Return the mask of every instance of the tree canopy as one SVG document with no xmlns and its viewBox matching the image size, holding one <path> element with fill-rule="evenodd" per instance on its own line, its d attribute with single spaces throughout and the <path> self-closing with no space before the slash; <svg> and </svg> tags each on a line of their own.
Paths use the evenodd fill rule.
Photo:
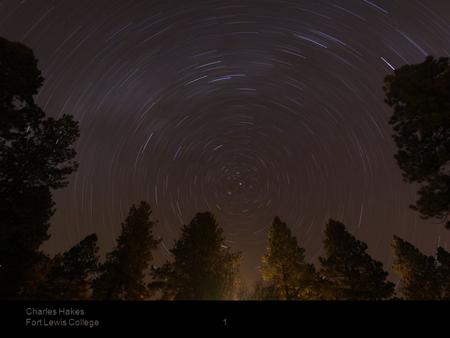
<svg viewBox="0 0 450 338">
<path fill-rule="evenodd" d="M 450 253 L 441 247 L 438 247 L 436 257 L 424 255 L 417 247 L 400 237 L 394 236 L 393 245 L 395 258 L 393 266 L 393 270 L 400 276 L 399 290 L 399 295 L 403 298 L 409 300 L 432 300 L 441 299 L 448 300 L 450 295 L 449 293 L 450 277 Z"/>
<path fill-rule="evenodd" d="M 153 257 L 152 251 L 156 248 L 160 241 L 154 237 L 153 232 L 155 222 L 150 219 L 152 211 L 148 203 L 143 201 L 138 206 L 132 205 L 128 215 L 121 227 L 121 233 L 117 240 L 117 246 L 107 255 L 106 260 L 99 268 L 99 275 L 93 283 L 93 298 L 103 300 L 138 300 L 148 298 L 148 290 L 146 286 L 146 279 L 149 267 Z"/>
<path fill-rule="evenodd" d="M 0 38 L 0 201 L 0 215 L 0 266 L 0 298 L 16 298 L 20 296 L 21 289 L 25 283 L 32 268 L 42 256 L 39 252 L 40 245 L 48 238 L 49 219 L 54 213 L 52 190 L 64 187 L 67 183 L 68 175 L 77 169 L 77 164 L 74 159 L 76 153 L 73 146 L 79 135 L 78 125 L 70 115 L 64 115 L 59 118 L 47 117 L 34 101 L 34 96 L 38 91 L 44 80 L 37 66 L 37 61 L 31 49 L 19 43 Z"/>
<path fill-rule="evenodd" d="M 383 268 L 382 263 L 373 259 L 367 252 L 367 245 L 363 242 L 358 240 L 347 231 L 343 223 L 330 219 L 326 227 L 324 244 L 325 256 L 319 258 L 321 265 L 320 275 L 322 276 L 324 293 L 326 297 L 331 299 L 358 300 L 381 299 L 388 298 L 392 296 L 394 289 L 394 285 L 386 279 L 388 274 Z"/>
<path fill-rule="evenodd" d="M 74 246 L 69 250 L 50 259 L 45 260 L 40 264 L 35 267 L 35 273 L 42 273 L 33 277 L 36 282 L 24 290 L 28 298 L 47 300 L 83 300 L 90 299 L 91 293 L 91 282 L 98 268 L 98 253 L 99 249 L 97 243 L 98 239 L 96 234 L 91 234 Z"/>
<path fill-rule="evenodd" d="M 160 290 L 164 299 L 187 300 L 207 300 L 230 299 L 232 295 L 240 257 L 240 253 L 233 253 L 226 244 L 223 229 L 219 227 L 213 214 L 206 212 L 197 213 L 190 223 L 182 228 L 181 236 L 175 243 L 171 251 L 174 260 L 166 263 L 162 266 L 153 270 L 154 281 L 151 286 Z"/>
<path fill-rule="evenodd" d="M 314 297 L 314 284 L 316 276 L 314 266 L 305 262 L 305 250 L 298 245 L 297 240 L 292 234 L 286 223 L 282 222 L 279 217 L 275 217 L 268 234 L 268 245 L 267 252 L 262 259 L 262 273 L 263 279 L 276 289 L 278 297 L 276 298 L 285 300 L 306 299 Z"/>
<path fill-rule="evenodd" d="M 424 218 L 436 218 L 442 221 L 450 228 L 449 214 L 450 210 L 450 72 L 449 58 L 436 59 L 430 56 L 423 63 L 412 65 L 405 65 L 396 70 L 394 74 L 386 77 L 384 88 L 386 95 L 386 101 L 394 110 L 390 123 L 393 127 L 394 133 L 393 137 L 398 149 L 395 157 L 406 181 L 410 183 L 418 183 L 420 187 L 418 192 L 419 197 L 415 204 L 412 208 L 419 211 Z"/>
</svg>

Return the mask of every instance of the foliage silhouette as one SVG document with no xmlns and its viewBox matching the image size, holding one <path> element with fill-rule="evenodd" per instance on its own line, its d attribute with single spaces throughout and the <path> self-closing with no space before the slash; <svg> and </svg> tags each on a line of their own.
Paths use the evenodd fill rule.
<svg viewBox="0 0 450 338">
<path fill-rule="evenodd" d="M 52 190 L 64 187 L 67 183 L 67 176 L 77 169 L 77 163 L 73 160 L 76 154 L 73 145 L 79 135 L 78 125 L 71 116 L 65 115 L 57 119 L 47 116 L 36 104 L 33 97 L 38 91 L 44 80 L 37 66 L 37 61 L 31 49 L 19 43 L 0 38 L 0 201 L 0 274 L 0 299 L 11 299 L 18 298 L 33 268 L 44 256 L 39 251 L 41 244 L 48 239 L 49 220 L 55 211 L 52 195 Z"/>
<path fill-rule="evenodd" d="M 413 245 L 405 240 L 394 235 L 393 246 L 395 257 L 393 269 L 400 277 L 399 290 L 399 294 L 403 299 L 412 300 L 450 300 L 450 253 L 441 247 L 438 247 L 436 257 L 425 255 Z"/>
<path fill-rule="evenodd" d="M 152 270 L 154 281 L 150 284 L 151 288 L 160 290 L 163 299 L 186 300 L 208 300 L 231 299 L 233 294 L 240 255 L 240 253 L 232 253 L 226 244 L 223 231 L 218 225 L 213 215 L 208 212 L 197 213 L 189 224 L 183 226 L 181 235 L 171 250 L 174 260 Z"/>
<path fill-rule="evenodd" d="M 423 218 L 437 218 L 441 220 L 450 228 L 449 212 L 450 208 L 450 67 L 448 58 L 433 59 L 430 55 L 422 64 L 406 65 L 396 70 L 394 74 L 385 77 L 385 84 L 383 88 L 386 94 L 386 103 L 395 110 L 389 122 L 393 127 L 394 133 L 393 137 L 398 149 L 395 157 L 406 182 L 420 184 L 419 197 L 415 205 L 410 207 L 420 212 Z"/>
<path fill-rule="evenodd" d="M 394 284 L 386 280 L 388 273 L 383 270 L 382 263 L 372 259 L 366 251 L 368 246 L 363 242 L 358 240 L 346 230 L 343 223 L 330 219 L 326 226 L 324 243 L 325 257 L 319 257 L 321 267 L 320 274 L 322 277 L 321 291 L 325 298 L 337 300 L 370 300 L 390 298 L 394 290 Z"/>
<path fill-rule="evenodd" d="M 91 234 L 77 244 L 65 253 L 56 255 L 53 259 L 47 259 L 35 267 L 36 276 L 32 285 L 25 289 L 27 298 L 47 300 L 85 300 L 90 299 L 91 287 L 92 279 L 98 268 L 98 255 L 97 234 Z"/>
<path fill-rule="evenodd" d="M 279 217 L 275 217 L 268 234 L 268 245 L 267 252 L 262 259 L 262 274 L 263 280 L 276 290 L 277 299 L 284 300 L 309 299 L 316 298 L 315 289 L 316 273 L 313 265 L 305 263 L 305 250 L 298 245 L 296 238 L 292 235 L 290 230 L 285 223 L 281 221 Z"/>
<path fill-rule="evenodd" d="M 160 241 L 154 237 L 153 232 L 155 222 L 150 220 L 152 211 L 148 203 L 142 201 L 138 207 L 132 205 L 125 221 L 122 225 L 122 231 L 117 241 L 117 245 L 115 249 L 107 255 L 106 260 L 99 268 L 99 276 L 93 281 L 93 298 L 101 300 L 137 300 L 146 299 L 149 295 L 145 280 L 147 276 L 147 271 L 153 258 L 152 251 L 156 248 Z"/>
</svg>

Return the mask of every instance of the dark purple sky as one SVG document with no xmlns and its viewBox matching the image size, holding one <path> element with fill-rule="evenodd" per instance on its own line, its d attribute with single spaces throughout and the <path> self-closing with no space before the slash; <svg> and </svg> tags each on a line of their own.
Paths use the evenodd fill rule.
<svg viewBox="0 0 450 338">
<path fill-rule="evenodd" d="M 450 233 L 440 224 L 422 220 L 407 206 L 415 201 L 415 187 L 404 184 L 393 157 L 394 150 L 388 120 L 391 113 L 383 101 L 382 83 L 384 76 L 403 64 L 422 62 L 426 55 L 450 56 L 450 0 L 405 0 L 215 1 L 19 0 L 0 1 L 0 36 L 25 43 L 34 50 L 46 80 L 37 100 L 49 115 L 72 114 L 81 124 L 81 135 L 77 147 L 80 169 L 71 178 L 70 186 L 55 194 L 58 210 L 52 221 L 51 238 L 45 247 L 52 252 L 67 249 L 89 233 L 97 231 L 103 251 L 111 248 L 130 205 L 143 199 L 149 201 L 160 222 L 156 232 L 165 239 L 156 256 L 158 261 L 169 257 L 167 251 L 178 236 L 182 224 L 188 222 L 197 211 L 212 210 L 225 230 L 229 245 L 244 252 L 243 275 L 250 279 L 257 277 L 260 256 L 264 253 L 267 229 L 276 214 L 289 224 L 311 261 L 320 256 L 324 225 L 330 217 L 343 221 L 351 232 L 368 243 L 370 253 L 389 267 L 392 261 L 390 245 L 393 233 L 405 238 L 427 253 L 432 253 L 439 244 L 449 249 Z"/>
</svg>

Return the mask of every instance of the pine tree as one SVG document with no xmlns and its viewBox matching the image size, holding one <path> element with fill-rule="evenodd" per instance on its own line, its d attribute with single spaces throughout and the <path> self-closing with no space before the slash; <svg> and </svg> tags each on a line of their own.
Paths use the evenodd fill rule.
<svg viewBox="0 0 450 338">
<path fill-rule="evenodd" d="M 450 300 L 450 253 L 440 246 L 437 250 L 437 259 L 438 267 L 437 265 L 438 274 L 438 278 L 441 291 L 441 299 L 446 300 Z"/>
<path fill-rule="evenodd" d="M 47 287 L 55 299 L 70 300 L 78 300 L 90 298 L 90 290 L 93 274 L 98 270 L 98 247 L 97 243 L 98 239 L 96 234 L 91 234 L 81 241 L 68 251 L 61 255 L 57 255 L 54 259 L 54 267 L 50 272 L 48 278 L 48 283 Z"/>
<path fill-rule="evenodd" d="M 395 70 L 394 74 L 387 76 L 385 82 L 386 103 L 395 110 L 389 122 L 393 127 L 393 137 L 398 150 L 395 157 L 406 182 L 419 184 L 418 199 L 412 208 L 420 212 L 421 216 L 425 218 L 435 218 L 441 221 L 450 229 L 450 174 L 449 168 L 450 160 L 450 58 L 444 58 L 436 59 L 429 55 L 421 64 L 405 65 Z"/>
<path fill-rule="evenodd" d="M 163 299 L 187 300 L 209 300 L 228 299 L 232 297 L 237 272 L 240 253 L 232 253 L 229 247 L 225 245 L 225 239 L 223 231 L 218 225 L 213 215 L 207 211 L 203 213 L 197 213 L 190 223 L 183 226 L 181 236 L 176 242 L 171 252 L 173 256 L 173 262 L 168 262 L 158 268 L 153 268 L 153 276 L 154 280 L 151 284 L 151 288 L 157 288 L 161 291 Z"/>
<path fill-rule="evenodd" d="M 426 256 L 410 243 L 394 235 L 393 247 L 395 256 L 393 270 L 401 277 L 399 290 L 400 296 L 405 299 L 412 300 L 427 300 L 440 298 L 440 291 L 435 258 L 431 256 Z"/>
<path fill-rule="evenodd" d="M 410 243 L 394 235 L 393 247 L 395 255 L 395 260 L 392 269 L 400 275 L 400 286 L 399 290 L 402 298 L 410 300 L 435 300 L 439 299 L 446 300 L 450 300 L 450 253 L 441 247 L 438 247 L 436 257 L 424 255 L 420 250 Z"/>
<path fill-rule="evenodd" d="M 152 230 L 155 224 L 150 218 L 151 214 L 151 207 L 145 202 L 141 202 L 139 206 L 132 205 L 125 221 L 122 225 L 122 229 L 121 234 L 118 239 L 116 248 L 107 255 L 105 263 L 101 265 L 99 270 L 100 274 L 94 281 L 93 286 L 93 298 L 103 300 L 137 300 L 144 299 L 149 296 L 146 284 L 147 271 L 153 258 L 152 252 L 157 246 L 160 241 L 154 238 Z"/>
<path fill-rule="evenodd" d="M 382 299 L 391 297 L 393 293 L 394 285 L 390 282 L 386 280 L 388 274 L 383 269 L 382 263 L 375 260 L 366 252 L 367 248 L 366 244 L 358 240 L 345 229 L 345 225 L 340 222 L 330 219 L 326 227 L 324 244 L 325 256 L 319 258 L 322 267 L 320 271 L 322 278 L 322 286 L 327 297 L 331 299 L 344 300 L 359 300 Z"/>
<path fill-rule="evenodd" d="M 77 169 L 77 163 L 73 160 L 76 154 L 73 145 L 79 134 L 78 124 L 67 114 L 58 119 L 46 118 L 45 114 L 35 103 L 34 98 L 44 80 L 37 66 L 37 61 L 31 49 L 19 43 L 0 38 L 0 211 L 0 299 L 12 299 L 20 297 L 23 287 L 33 272 L 35 264 L 41 264 L 42 253 L 38 251 L 42 243 L 49 238 L 48 231 L 50 218 L 54 212 L 54 204 L 52 196 L 52 190 L 64 187 L 67 183 L 67 176 Z"/>
<path fill-rule="evenodd" d="M 274 286 L 277 292 L 279 299 L 287 300 L 304 299 L 309 299 L 314 296 L 314 292 L 315 270 L 313 265 L 305 263 L 305 250 L 298 245 L 296 238 L 292 235 L 290 230 L 285 223 L 280 220 L 279 217 L 275 217 L 268 234 L 268 245 L 267 252 L 262 259 L 262 272 L 263 280 Z"/>
<path fill-rule="evenodd" d="M 69 250 L 61 254 L 57 254 L 54 258 L 37 266 L 37 273 L 34 277 L 33 287 L 29 287 L 26 294 L 27 298 L 41 299 L 46 300 L 79 300 L 88 299 L 90 296 L 92 278 L 98 267 L 98 255 L 97 234 L 91 234 Z M 37 275 L 41 272 L 41 276 Z"/>
</svg>

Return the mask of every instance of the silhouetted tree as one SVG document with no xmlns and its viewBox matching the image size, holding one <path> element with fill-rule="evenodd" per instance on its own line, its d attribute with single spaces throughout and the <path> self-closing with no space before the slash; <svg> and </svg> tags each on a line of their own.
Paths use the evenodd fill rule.
<svg viewBox="0 0 450 338">
<path fill-rule="evenodd" d="M 232 298 L 235 277 L 237 272 L 240 253 L 232 253 L 229 247 L 225 245 L 225 239 L 223 231 L 218 225 L 213 215 L 207 211 L 203 213 L 197 213 L 190 223 L 183 226 L 180 239 L 176 241 L 174 246 L 171 250 L 174 260 L 166 263 L 161 267 L 152 269 L 154 280 L 149 286 L 153 288 L 157 288 L 161 291 L 163 299 L 187 300 L 201 300 L 228 299 Z"/>
<path fill-rule="evenodd" d="M 325 256 L 319 258 L 322 267 L 320 271 L 322 278 L 322 289 L 330 299 L 359 300 L 382 299 L 391 297 L 393 293 L 394 287 L 393 283 L 386 280 L 388 274 L 383 268 L 382 263 L 372 259 L 366 251 L 368 246 L 365 243 L 358 240 L 345 229 L 345 225 L 340 222 L 330 219 L 326 227 L 324 244 Z"/>
<path fill-rule="evenodd" d="M 437 267 L 438 275 L 438 279 L 441 291 L 441 299 L 446 300 L 450 300 L 450 253 L 440 246 L 437 250 L 437 261 L 438 265 Z"/>
<path fill-rule="evenodd" d="M 155 239 L 152 230 L 155 224 L 150 218 L 151 214 L 151 207 L 145 202 L 141 202 L 139 206 L 132 205 L 125 221 L 122 225 L 122 230 L 117 242 L 117 247 L 107 255 L 105 263 L 101 265 L 99 270 L 100 274 L 94 281 L 93 286 L 93 298 L 103 300 L 135 300 L 144 299 L 149 296 L 145 280 L 150 263 L 153 258 L 152 252 L 157 246 L 160 240 Z"/>
<path fill-rule="evenodd" d="M 424 218 L 438 218 L 445 222 L 447 227 L 450 227 L 450 222 L 448 218 L 450 210 L 450 92 L 450 67 L 448 58 L 441 58 L 437 60 L 430 56 L 423 63 L 414 65 L 406 65 L 396 70 L 394 74 L 386 77 L 384 89 L 386 93 L 386 102 L 395 109 L 389 123 L 393 125 L 394 133 L 393 137 L 398 149 L 395 157 L 403 173 L 404 181 L 420 184 L 419 197 L 415 204 L 412 208 L 419 211 Z"/>
<path fill-rule="evenodd" d="M 98 268 L 98 255 L 97 234 L 91 234 L 77 244 L 65 253 L 56 255 L 53 259 L 43 264 L 37 265 L 37 272 L 43 272 L 41 276 L 35 274 L 33 280 L 34 288 L 26 289 L 25 291 L 28 298 L 48 300 L 81 300 L 90 298 L 91 283 L 93 276 Z"/>
<path fill-rule="evenodd" d="M 43 242 L 49 238 L 48 232 L 49 220 L 54 212 L 51 190 L 64 187 L 67 183 L 67 176 L 78 168 L 74 158 L 76 154 L 73 145 L 79 134 L 78 124 L 67 114 L 58 119 L 46 118 L 45 113 L 35 104 L 33 96 L 37 93 L 43 82 L 43 78 L 37 66 L 37 62 L 31 49 L 19 43 L 0 38 L 0 211 L 0 299 L 17 298 L 33 267 L 43 257 L 39 252 L 39 248 Z"/>
<path fill-rule="evenodd" d="M 278 299 L 288 300 L 303 299 L 309 299 L 314 297 L 315 270 L 313 265 L 305 263 L 305 250 L 298 245 L 296 238 L 292 235 L 290 230 L 285 223 L 280 220 L 279 217 L 275 217 L 268 234 L 268 245 L 267 252 L 262 259 L 262 274 L 263 280 L 274 286 L 278 295 Z"/>
<path fill-rule="evenodd" d="M 427 300 L 440 298 L 440 289 L 435 257 L 425 255 L 412 244 L 394 235 L 393 247 L 395 256 L 393 266 L 393 270 L 400 275 L 399 294 L 402 298 L 410 300 Z"/>
</svg>

